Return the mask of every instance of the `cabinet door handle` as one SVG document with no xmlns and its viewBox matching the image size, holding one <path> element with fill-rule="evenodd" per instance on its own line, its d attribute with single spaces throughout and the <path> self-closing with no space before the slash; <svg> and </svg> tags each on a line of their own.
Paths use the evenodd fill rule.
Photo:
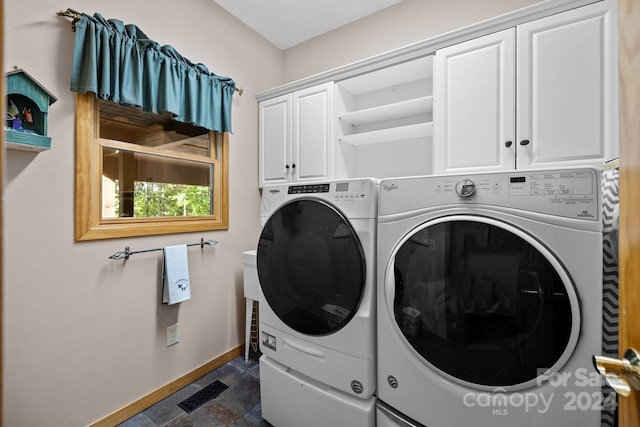
<svg viewBox="0 0 640 427">
<path fill-rule="evenodd" d="M 530 142 L 530 141 L 525 139 L 525 140 L 520 141 L 520 145 L 523 146 L 525 146 L 529 144 Z"/>
<path fill-rule="evenodd" d="M 296 167 L 296 165 L 294 164 L 292 164 L 292 168 L 295 169 Z"/>
<path fill-rule="evenodd" d="M 287 170 L 291 167 L 287 164 L 285 167 Z"/>
<path fill-rule="evenodd" d="M 506 143 L 505 141 L 505 146 L 506 148 L 510 148 L 512 146 L 513 142 L 511 141 L 507 141 Z"/>
</svg>

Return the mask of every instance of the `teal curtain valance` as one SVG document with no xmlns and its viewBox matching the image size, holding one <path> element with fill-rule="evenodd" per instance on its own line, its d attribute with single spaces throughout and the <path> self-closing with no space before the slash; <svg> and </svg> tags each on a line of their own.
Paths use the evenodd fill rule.
<svg viewBox="0 0 640 427">
<path fill-rule="evenodd" d="M 72 69 L 71 90 L 78 93 L 94 92 L 99 99 L 111 100 L 120 104 L 137 106 L 146 112 L 162 113 L 171 112 L 176 120 L 222 132 L 231 132 L 231 106 L 236 84 L 232 79 L 215 75 L 202 64 L 194 64 L 168 45 L 162 46 L 151 40 L 135 25 L 124 25 L 122 21 L 113 19 L 107 20 L 97 13 L 91 16 L 82 13 L 75 24 L 76 30 Z"/>
</svg>

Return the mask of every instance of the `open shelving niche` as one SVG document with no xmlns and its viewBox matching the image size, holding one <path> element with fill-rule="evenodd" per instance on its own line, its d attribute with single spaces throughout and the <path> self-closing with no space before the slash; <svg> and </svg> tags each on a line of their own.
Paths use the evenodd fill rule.
<svg viewBox="0 0 640 427">
<path fill-rule="evenodd" d="M 433 55 L 424 57 L 336 82 L 336 128 L 338 147 L 336 159 L 336 176 L 340 178 L 369 177 L 383 178 L 394 176 L 423 175 L 431 174 L 433 169 Z"/>
</svg>

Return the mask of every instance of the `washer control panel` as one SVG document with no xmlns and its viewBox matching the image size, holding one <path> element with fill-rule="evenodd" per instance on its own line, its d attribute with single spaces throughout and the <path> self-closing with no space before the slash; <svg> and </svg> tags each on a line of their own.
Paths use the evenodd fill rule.
<svg viewBox="0 0 640 427">
<path fill-rule="evenodd" d="M 338 181 L 330 183 L 321 183 L 292 185 L 288 186 L 287 194 L 292 195 L 310 194 L 317 195 L 325 193 L 329 196 L 331 200 L 337 202 L 348 201 L 352 201 L 365 198 L 372 189 L 370 187 L 370 182 L 366 180 L 352 180 L 350 181 Z"/>
<path fill-rule="evenodd" d="M 379 179 L 369 178 L 347 178 L 347 179 L 302 183 L 303 182 L 294 183 L 267 185 L 263 187 L 261 206 L 261 217 L 265 221 L 283 204 L 302 198 L 314 199 L 328 203 L 339 209 L 345 217 L 354 218 L 377 219 L 377 206 L 379 191 Z"/>
<path fill-rule="evenodd" d="M 298 194 L 321 193 L 328 193 L 330 188 L 330 184 L 326 183 L 321 184 L 314 184 L 296 185 L 292 185 L 288 187 L 288 194 Z"/>
</svg>

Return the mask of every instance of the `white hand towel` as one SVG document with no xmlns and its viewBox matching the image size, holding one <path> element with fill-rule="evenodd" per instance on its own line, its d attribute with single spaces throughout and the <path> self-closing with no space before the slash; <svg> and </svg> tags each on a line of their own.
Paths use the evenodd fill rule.
<svg viewBox="0 0 640 427">
<path fill-rule="evenodd" d="M 174 246 L 168 246 L 163 249 L 163 293 L 162 302 L 168 304 L 175 304 L 187 300 L 191 298 L 188 264 L 187 249 L 187 245 L 178 245 Z"/>
</svg>

